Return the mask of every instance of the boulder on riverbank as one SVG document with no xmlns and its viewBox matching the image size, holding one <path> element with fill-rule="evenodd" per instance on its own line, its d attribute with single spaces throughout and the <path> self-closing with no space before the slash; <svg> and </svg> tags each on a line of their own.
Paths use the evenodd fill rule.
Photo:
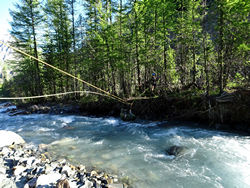
<svg viewBox="0 0 250 188">
<path fill-rule="evenodd" d="M 15 144 L 24 144 L 25 142 L 23 138 L 17 134 L 11 131 L 0 130 L 0 148 L 5 146 L 9 146 Z"/>
</svg>

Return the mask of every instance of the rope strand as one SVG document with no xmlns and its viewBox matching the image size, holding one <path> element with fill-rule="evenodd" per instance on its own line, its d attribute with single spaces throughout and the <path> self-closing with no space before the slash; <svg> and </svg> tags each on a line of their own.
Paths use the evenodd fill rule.
<svg viewBox="0 0 250 188">
<path fill-rule="evenodd" d="M 25 52 L 23 52 L 23 51 L 9 45 L 1 41 L 0 42 L 0 43 L 20 53 L 33 59 L 38 61 L 43 64 L 52 68 L 60 72 L 77 80 L 97 90 L 103 92 L 107 96 L 112 98 L 118 101 L 127 105 L 130 105 L 130 103 L 129 103 L 125 100 L 106 91 L 92 84 L 88 83 L 88 82 L 81 79 L 73 75 L 58 68 L 45 62 L 46 61 L 43 61 L 33 56 L 28 54 Z M 21 98 L 23 97 L 19 97 L 17 98 Z M 10 97 L 9 100 L 11 100 Z"/>
<path fill-rule="evenodd" d="M 109 95 L 98 93 L 99 92 L 85 91 L 74 91 L 70 92 L 59 93 L 53 94 L 47 94 L 38 96 L 24 97 L 0 97 L 0 100 L 19 100 L 32 99 L 43 98 L 56 96 L 65 95 L 72 94 L 81 93 L 92 94 L 104 96 L 108 96 Z"/>
</svg>

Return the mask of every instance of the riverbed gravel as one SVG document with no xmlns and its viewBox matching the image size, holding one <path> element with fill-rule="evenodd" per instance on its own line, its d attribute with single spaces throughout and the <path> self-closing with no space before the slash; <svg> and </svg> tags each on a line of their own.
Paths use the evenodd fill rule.
<svg viewBox="0 0 250 188">
<path fill-rule="evenodd" d="M 98 172 L 97 170 L 87 171 L 84 165 L 75 166 L 69 163 L 64 159 L 60 159 L 56 160 L 52 159 L 50 155 L 46 150 L 46 145 L 42 145 L 36 146 L 29 144 L 14 144 L 9 146 L 5 146 L 0 148 L 0 187 L 3 188 L 48 188 L 52 187 L 81 188 L 123 188 L 128 187 L 124 184 L 120 183 L 116 175 L 111 176 L 103 172 Z"/>
</svg>

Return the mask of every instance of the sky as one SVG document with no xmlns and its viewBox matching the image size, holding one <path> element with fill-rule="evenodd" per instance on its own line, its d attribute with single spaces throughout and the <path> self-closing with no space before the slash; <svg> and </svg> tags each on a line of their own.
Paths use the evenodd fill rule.
<svg viewBox="0 0 250 188">
<path fill-rule="evenodd" d="M 9 21 L 11 21 L 11 16 L 9 14 L 9 9 L 13 9 L 14 6 L 12 5 L 16 2 L 18 2 L 18 0 L 0 0 L 0 40 L 4 40 L 2 39 L 6 38 L 6 34 L 8 34 L 8 30 L 10 29 Z"/>
<path fill-rule="evenodd" d="M 18 0 L 0 0 L 0 40 L 6 42 L 10 39 L 9 33 L 10 27 L 9 21 L 11 21 L 11 17 L 9 14 L 9 9 L 13 9 L 14 7 L 14 3 L 18 2 Z M 7 52 L 7 48 L 3 46 L 0 46 L 0 61 L 4 60 L 7 58 L 9 50 Z M 4 62 L 0 63 L 0 71 L 1 73 L 1 68 L 3 67 L 3 63 Z"/>
</svg>

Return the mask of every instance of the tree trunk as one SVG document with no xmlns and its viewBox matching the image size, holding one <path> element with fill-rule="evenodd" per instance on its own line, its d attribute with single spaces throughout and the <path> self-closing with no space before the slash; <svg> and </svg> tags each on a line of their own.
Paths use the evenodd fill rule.
<svg viewBox="0 0 250 188">
<path fill-rule="evenodd" d="M 193 59 L 193 78 L 192 83 L 195 84 L 196 82 L 196 60 L 195 47 L 195 43 L 196 45 L 195 40 L 195 29 L 193 24 L 192 29 L 193 41 L 192 51 L 193 55 L 192 53 Z M 193 23 L 195 22 L 194 17 L 194 7 L 192 7 L 192 21 Z"/>
<path fill-rule="evenodd" d="M 33 48 L 34 52 L 34 56 L 38 59 L 37 43 L 36 36 L 35 25 L 33 11 L 32 5 L 32 1 L 30 1 L 31 15 L 32 23 L 32 27 L 33 43 L 34 47 Z M 41 79 L 40 74 L 39 63 L 36 59 L 35 61 L 36 73 L 36 87 L 35 87 L 37 91 L 35 93 L 39 94 L 37 95 L 42 95 L 43 91 L 42 93 Z"/>
<path fill-rule="evenodd" d="M 219 40 L 218 59 L 218 63 L 220 67 L 219 80 L 219 85 L 220 93 L 224 92 L 223 91 L 223 30 L 224 26 L 223 9 L 221 1 L 219 4 L 220 5 L 219 10 Z"/>
<path fill-rule="evenodd" d="M 136 10 L 135 11 L 135 31 L 136 29 L 135 33 L 136 37 L 135 35 L 136 39 L 136 47 L 135 45 L 136 49 L 136 61 L 137 77 L 138 84 L 139 86 L 141 85 L 140 70 L 139 54 L 139 45 L 138 30 L 138 16 Z M 136 1 L 135 2 L 136 4 Z"/>
<path fill-rule="evenodd" d="M 203 20 L 202 24 L 203 34 L 203 49 L 204 63 L 206 78 L 206 95 L 208 96 L 210 95 L 210 91 L 209 76 L 208 64 L 207 59 L 207 36 L 205 24 L 206 8 L 206 0 L 204 0 L 203 3 Z"/>
<path fill-rule="evenodd" d="M 74 17 L 75 13 L 74 6 L 74 0 L 72 0 L 71 3 L 71 7 L 72 11 L 71 9 L 72 21 L 72 31 L 73 47 L 73 54 L 74 70 L 74 76 L 77 77 L 77 69 L 76 54 L 75 55 L 76 51 L 76 46 L 75 31 L 75 21 Z M 78 82 L 75 78 L 74 80 L 74 89 L 75 91 L 78 90 Z"/>
<path fill-rule="evenodd" d="M 164 49 L 163 50 L 163 54 L 164 70 L 164 81 L 165 79 L 164 83 L 165 82 L 164 84 L 167 84 L 167 79 L 168 81 L 167 74 L 167 70 L 168 72 L 167 67 L 167 60 L 166 53 L 167 53 L 166 42 L 167 38 L 166 35 L 167 37 L 166 32 L 166 14 L 165 9 L 164 9 L 162 17 L 163 17 L 163 28 L 164 36 L 163 41 L 164 39 L 163 45 Z"/>
</svg>

